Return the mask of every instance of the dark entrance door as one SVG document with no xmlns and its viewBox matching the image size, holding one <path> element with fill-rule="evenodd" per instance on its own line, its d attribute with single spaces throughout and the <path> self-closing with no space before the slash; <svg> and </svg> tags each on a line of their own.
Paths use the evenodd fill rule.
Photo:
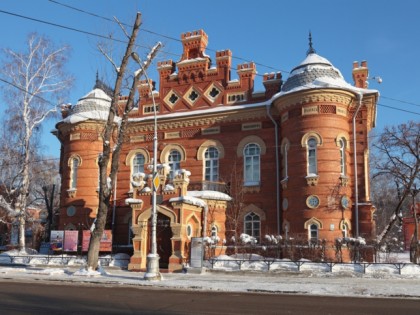
<svg viewBox="0 0 420 315">
<path fill-rule="evenodd" d="M 168 269 L 169 259 L 172 254 L 172 245 L 171 241 L 172 233 L 170 225 L 170 218 L 161 213 L 158 212 L 157 217 L 156 233 L 157 247 L 157 252 L 160 257 L 159 264 L 159 268 Z M 151 238 L 151 229 L 152 231 L 151 223 L 151 219 L 149 219 L 149 247 L 148 252 L 150 252 Z"/>
</svg>

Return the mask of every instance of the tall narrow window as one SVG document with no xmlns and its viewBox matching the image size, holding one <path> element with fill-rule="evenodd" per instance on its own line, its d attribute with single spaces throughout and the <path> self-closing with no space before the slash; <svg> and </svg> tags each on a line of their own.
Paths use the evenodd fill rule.
<svg viewBox="0 0 420 315">
<path fill-rule="evenodd" d="M 309 227 L 309 240 L 312 242 L 317 242 L 318 240 L 318 225 L 314 224 L 311 224 Z"/>
<path fill-rule="evenodd" d="M 283 177 L 284 179 L 288 178 L 288 157 L 289 143 L 285 143 L 283 149 Z"/>
<path fill-rule="evenodd" d="M 244 151 L 244 184 L 249 186 L 256 185 L 260 185 L 260 147 L 256 144 L 252 143 L 245 146 Z"/>
<path fill-rule="evenodd" d="M 313 137 L 312 137 L 308 139 L 307 144 L 307 155 L 308 171 L 308 175 L 317 175 L 317 140 Z"/>
<path fill-rule="evenodd" d="M 133 174 L 139 173 L 143 173 L 144 171 L 145 158 L 143 154 L 136 154 L 133 160 L 133 166 L 132 170 Z"/>
<path fill-rule="evenodd" d="M 176 150 L 171 150 L 168 159 L 168 163 L 171 169 L 169 175 L 170 179 L 173 179 L 175 174 L 177 170 L 180 170 L 180 166 L 181 156 L 180 152 Z"/>
<path fill-rule="evenodd" d="M 128 245 L 133 245 L 132 242 L 133 237 L 134 239 L 134 234 L 132 228 L 132 217 L 130 217 L 128 221 Z"/>
<path fill-rule="evenodd" d="M 260 224 L 261 224 L 259 216 L 253 212 L 251 212 L 244 217 L 244 232 L 249 235 L 256 238 L 258 241 L 260 238 Z"/>
<path fill-rule="evenodd" d="M 216 147 L 209 147 L 205 152 L 204 158 L 205 162 L 205 180 L 208 181 L 217 182 L 219 178 L 218 179 L 219 171 L 219 153 Z"/>
<path fill-rule="evenodd" d="M 71 162 L 71 179 L 70 188 L 72 189 L 76 189 L 77 187 L 77 179 L 79 163 L 79 159 L 77 158 L 73 158 Z"/>
<path fill-rule="evenodd" d="M 343 138 L 342 137 L 339 141 L 340 149 L 340 169 L 341 175 L 345 176 L 346 174 L 346 140 Z"/>
</svg>

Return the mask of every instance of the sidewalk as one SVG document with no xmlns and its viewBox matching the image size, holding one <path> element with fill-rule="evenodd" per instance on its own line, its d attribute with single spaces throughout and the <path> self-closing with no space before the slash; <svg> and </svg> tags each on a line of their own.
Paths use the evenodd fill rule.
<svg viewBox="0 0 420 315">
<path fill-rule="evenodd" d="M 162 274 L 162 281 L 149 281 L 143 279 L 144 272 L 132 272 L 114 267 L 105 267 L 100 275 L 90 276 L 78 275 L 79 266 L 69 266 L 56 268 L 52 267 L 41 267 L 25 266 L 8 267 L 2 266 L 0 270 L 0 282 L 13 281 L 33 282 L 34 281 L 71 283 L 76 284 L 144 287 L 159 289 L 189 290 L 239 292 L 253 292 L 281 294 L 298 294 L 365 297 L 393 297 L 420 298 L 420 279 L 407 276 L 370 274 L 370 275 L 339 274 L 302 272 L 298 273 L 289 273 L 250 271 L 214 271 L 204 270 L 200 273 L 180 273 Z"/>
</svg>

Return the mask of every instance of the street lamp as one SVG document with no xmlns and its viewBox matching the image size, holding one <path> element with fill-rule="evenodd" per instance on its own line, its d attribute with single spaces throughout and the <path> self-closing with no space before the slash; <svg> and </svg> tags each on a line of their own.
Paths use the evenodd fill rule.
<svg viewBox="0 0 420 315">
<path fill-rule="evenodd" d="M 161 275 L 159 269 L 159 256 L 157 253 L 156 228 L 157 220 L 157 208 L 156 204 L 158 184 L 159 178 L 157 172 L 157 148 L 158 144 L 157 137 L 157 120 L 156 105 L 152 88 L 149 78 L 137 53 L 133 52 L 131 55 L 134 60 L 138 63 L 148 83 L 152 98 L 154 113 L 154 126 L 153 149 L 153 174 L 152 205 L 152 231 L 151 235 L 152 239 L 151 246 L 151 252 L 147 255 L 146 264 L 146 272 L 144 276 L 144 280 L 161 280 Z"/>
</svg>

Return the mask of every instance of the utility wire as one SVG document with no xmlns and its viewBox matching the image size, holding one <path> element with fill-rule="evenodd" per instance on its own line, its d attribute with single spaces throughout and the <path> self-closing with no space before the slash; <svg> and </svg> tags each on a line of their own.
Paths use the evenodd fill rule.
<svg viewBox="0 0 420 315">
<path fill-rule="evenodd" d="M 55 0 L 47 0 L 55 4 L 60 5 L 73 10 L 98 18 L 114 23 L 118 23 L 115 20 L 99 15 L 95 13 L 91 12 L 65 4 Z M 140 31 L 146 32 L 151 34 L 175 41 L 182 42 L 180 39 L 159 33 L 143 28 L 141 28 Z M 418 104 L 393 98 L 380 95 L 382 98 L 403 103 L 406 104 L 420 107 L 420 104 Z M 260 66 L 277 71 L 279 71 L 290 74 L 290 71 L 282 70 L 260 63 L 254 62 L 256 65 Z M 247 62 L 253 62 L 241 57 L 236 56 L 232 56 L 232 58 Z M 212 49 L 208 47 L 206 48 L 210 51 L 216 52 L 217 50 Z M 121 24 L 130 27 L 128 23 L 121 22 Z M 410 113 L 414 113 L 406 110 L 401 110 Z M 392 107 L 384 105 L 380 105 L 382 106 L 392 108 Z M 413 114 L 418 114 L 417 112 Z"/>
<path fill-rule="evenodd" d="M 115 20 L 94 13 L 81 9 L 65 4 L 58 2 L 60 1 L 51 0 L 47 0 L 55 4 L 60 5 L 73 10 L 105 20 L 110 22 L 117 23 Z M 279 71 L 287 73 L 289 73 L 289 71 L 287 71 L 275 68 L 271 66 L 263 64 L 258 62 L 252 61 L 248 59 L 235 56 L 232 56 L 233 59 L 236 59 L 247 62 L 252 62 L 259 66 L 261 66 L 272 70 Z M 183 40 L 159 33 L 143 28 L 139 30 L 145 32 L 158 36 L 175 41 L 180 42 Z M 207 50 L 214 52 L 216 52 L 219 50 L 215 50 L 207 46 Z M 121 22 L 121 24 L 125 26 L 130 27 L 130 25 L 126 23 Z"/>
<path fill-rule="evenodd" d="M 98 34 L 77 29 L 72 27 L 69 27 L 58 24 L 37 19 L 6 11 L 0 9 L 0 13 L 2 13 L 18 17 L 53 26 L 85 34 L 92 36 L 99 37 L 107 40 L 111 40 L 122 43 L 128 43 L 125 41 L 119 40 L 111 37 Z M 115 22 L 114 20 L 89 12 L 66 5 L 53 0 L 49 0 L 49 1 L 87 14 L 110 21 Z M 37 95 L 32 94 L 24 89 L 12 83 L 0 78 L 0 80 L 34 96 L 56 107 L 56 105 L 48 101 Z M 384 107 L 416 115 L 420 115 L 420 114 L 415 112 L 402 109 L 378 103 L 378 105 Z M 394 101 L 398 101 L 407 104 L 418 106 L 420 106 L 419 104 L 404 101 L 392 98 L 381 96 Z M 180 40 L 167 36 L 165 37 L 174 40 L 180 41 Z M 166 36 L 161 34 L 153 32 L 155 34 L 161 36 Z M 179 56 L 179 54 L 175 54 L 167 52 L 166 53 Z M 248 60 L 238 57 L 237 58 L 246 61 Z M 137 46 L 145 48 L 145 46 Z M 261 66 L 269 67 L 265 65 Z M 128 25 L 123 23 L 121 24 Z"/>
</svg>

